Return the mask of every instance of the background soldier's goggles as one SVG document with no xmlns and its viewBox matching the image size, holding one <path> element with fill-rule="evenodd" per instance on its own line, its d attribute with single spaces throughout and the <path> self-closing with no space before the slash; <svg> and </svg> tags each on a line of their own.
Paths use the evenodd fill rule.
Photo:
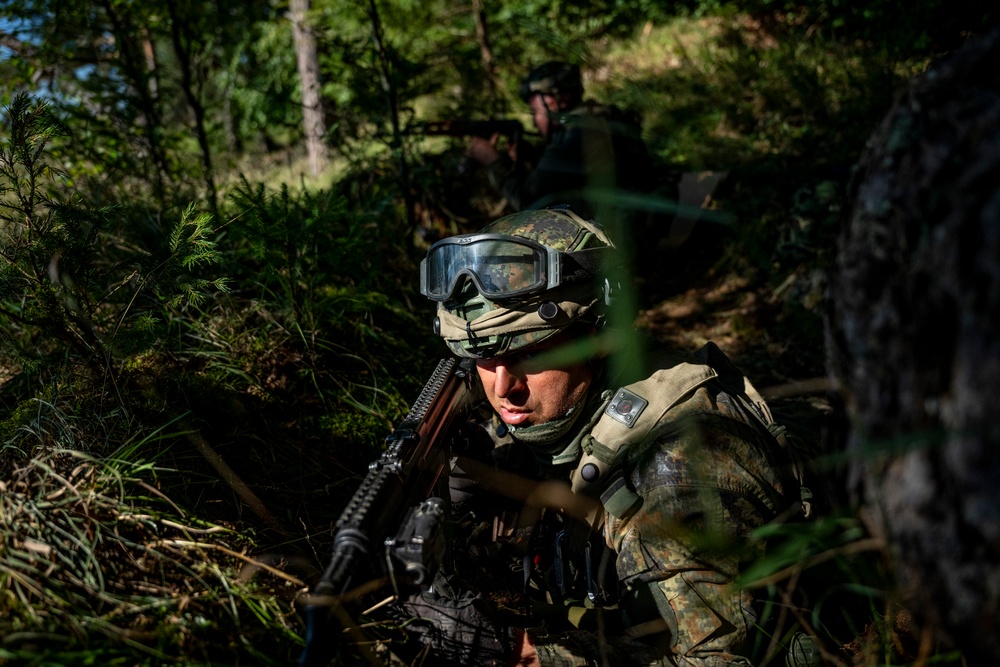
<svg viewBox="0 0 1000 667">
<path fill-rule="evenodd" d="M 530 240 L 495 234 L 474 234 L 447 238 L 434 244 L 421 264 L 420 288 L 423 295 L 434 301 L 444 301 L 450 298 L 459 286 L 463 276 L 469 278 L 484 297 L 495 300 L 524 296 L 554 288 L 560 284 L 566 255 L 548 247 Z"/>
</svg>

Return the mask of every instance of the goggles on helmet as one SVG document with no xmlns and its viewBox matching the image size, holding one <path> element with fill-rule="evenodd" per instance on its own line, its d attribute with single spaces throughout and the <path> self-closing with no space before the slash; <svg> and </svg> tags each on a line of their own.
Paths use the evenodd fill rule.
<svg viewBox="0 0 1000 667">
<path fill-rule="evenodd" d="M 494 301 L 540 293 L 559 286 L 570 274 L 577 272 L 582 267 L 573 257 L 581 253 L 566 254 L 528 239 L 503 235 L 486 233 L 451 237 L 441 240 L 432 245 L 420 267 L 420 288 L 423 295 L 434 301 L 445 301 L 452 297 L 464 276 L 471 280 L 482 296 Z"/>
</svg>

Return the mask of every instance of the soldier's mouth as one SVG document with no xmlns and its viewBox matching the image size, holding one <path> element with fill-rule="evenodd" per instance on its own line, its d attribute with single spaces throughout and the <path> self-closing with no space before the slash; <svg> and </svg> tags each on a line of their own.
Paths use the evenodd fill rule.
<svg viewBox="0 0 1000 667">
<path fill-rule="evenodd" d="M 531 411 L 522 409 L 505 407 L 501 407 L 499 411 L 501 419 L 507 424 L 515 426 L 520 425 L 529 419 Z"/>
</svg>

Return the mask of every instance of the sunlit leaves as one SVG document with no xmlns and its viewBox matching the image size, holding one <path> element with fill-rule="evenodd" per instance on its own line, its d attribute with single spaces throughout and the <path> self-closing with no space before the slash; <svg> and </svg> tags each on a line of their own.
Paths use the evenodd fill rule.
<svg viewBox="0 0 1000 667">
<path fill-rule="evenodd" d="M 168 304 L 177 305 L 182 299 L 196 304 L 205 299 L 207 290 L 225 291 L 227 281 L 224 277 L 211 279 L 197 277 L 196 270 L 219 262 L 222 257 L 211 237 L 214 231 L 211 226 L 212 217 L 208 214 L 197 214 L 192 204 L 184 213 L 181 219 L 170 234 L 169 243 L 170 256 L 166 262 L 165 271 L 177 271 L 176 279 L 169 283 L 175 293 L 167 298 Z"/>
</svg>

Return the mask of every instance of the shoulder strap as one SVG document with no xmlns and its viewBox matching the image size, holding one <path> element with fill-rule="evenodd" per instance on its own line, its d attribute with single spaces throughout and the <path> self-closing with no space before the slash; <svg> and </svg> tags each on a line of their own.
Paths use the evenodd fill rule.
<svg viewBox="0 0 1000 667">
<path fill-rule="evenodd" d="M 744 377 L 744 388 L 742 393 L 737 393 L 736 397 L 747 410 L 757 418 L 787 455 L 791 474 L 798 485 L 802 516 L 807 519 L 812 517 L 813 513 L 812 501 L 813 497 L 812 491 L 806 484 L 806 466 L 801 457 L 797 455 L 795 447 L 791 446 L 787 435 L 785 426 L 776 422 L 764 399 L 748 379 Z"/>
<path fill-rule="evenodd" d="M 760 424 L 786 453 L 791 461 L 791 473 L 798 485 L 803 516 L 809 518 L 812 513 L 812 493 L 805 483 L 805 466 L 794 454 L 786 436 L 784 426 L 776 423 L 764 398 L 752 384 L 713 343 L 709 343 L 694 355 L 696 363 L 682 363 L 655 372 L 649 378 L 625 386 L 616 391 L 591 433 L 582 440 L 583 455 L 571 478 L 573 492 L 600 498 L 605 510 L 621 519 L 638 509 L 641 499 L 625 482 L 624 474 L 619 464 L 627 451 L 644 445 L 658 435 L 655 429 L 665 414 L 687 395 L 709 381 L 718 380 Z"/>
<path fill-rule="evenodd" d="M 640 499 L 624 482 L 624 477 L 619 465 L 622 456 L 631 448 L 644 444 L 655 435 L 653 431 L 665 413 L 696 388 L 717 377 L 717 373 L 710 365 L 683 363 L 667 369 L 658 370 L 647 379 L 627 385 L 616 391 L 591 433 L 582 440 L 583 455 L 571 478 L 573 492 L 595 497 L 599 495 L 606 510 L 614 516 L 623 517 L 636 509 Z"/>
</svg>

